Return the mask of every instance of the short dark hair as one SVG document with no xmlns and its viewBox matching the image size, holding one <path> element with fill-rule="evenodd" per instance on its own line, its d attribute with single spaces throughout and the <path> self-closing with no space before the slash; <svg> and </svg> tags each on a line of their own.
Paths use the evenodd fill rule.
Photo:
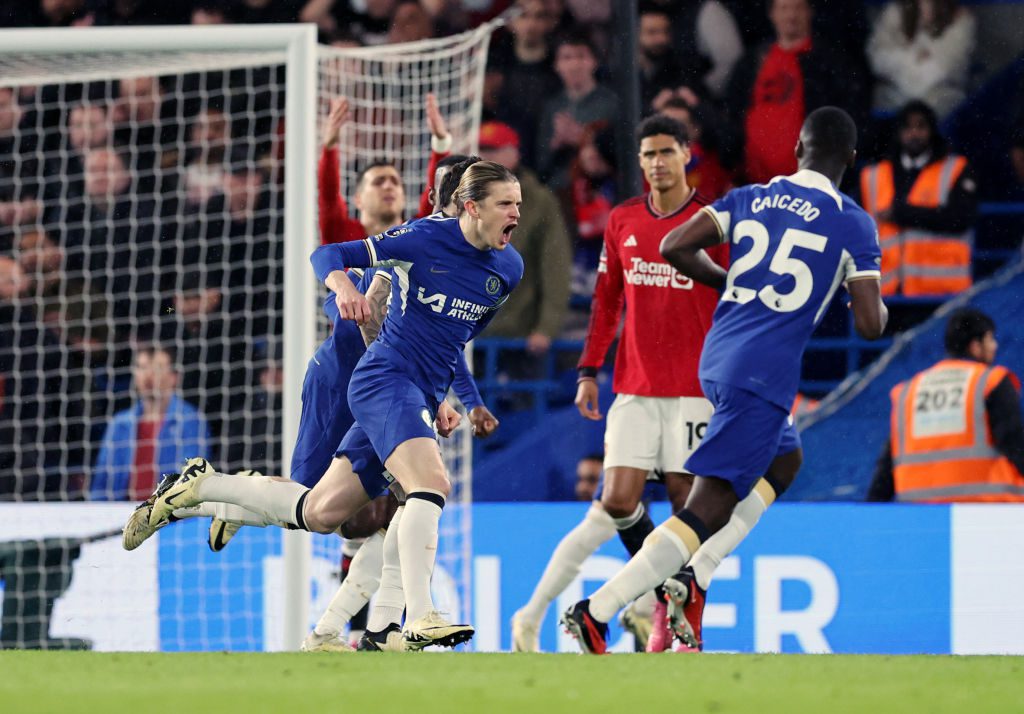
<svg viewBox="0 0 1024 714">
<path fill-rule="evenodd" d="M 152 342 L 140 342 L 135 348 L 133 362 L 140 356 L 144 354 L 153 355 L 159 352 L 166 354 L 173 371 L 181 371 L 177 359 L 177 350 L 173 344 L 168 343 Z"/>
<path fill-rule="evenodd" d="M 574 28 L 562 33 L 557 39 L 554 47 L 556 55 L 559 48 L 563 46 L 579 46 L 586 47 L 592 56 L 597 60 L 598 54 L 593 42 L 588 34 L 583 30 Z"/>
<path fill-rule="evenodd" d="M 981 311 L 974 308 L 962 308 L 953 312 L 947 321 L 944 340 L 947 353 L 953 357 L 963 357 L 968 355 L 968 347 L 974 340 L 980 340 L 989 332 L 995 333 L 995 324 L 991 317 Z"/>
<path fill-rule="evenodd" d="M 656 3 L 651 0 L 642 0 L 639 4 L 637 10 L 637 16 L 638 18 L 644 15 L 653 14 L 661 15 L 667 18 L 671 25 L 672 21 L 672 16 L 668 9 L 663 5 Z"/>
<path fill-rule="evenodd" d="M 397 168 L 393 162 L 383 159 L 374 159 L 360 170 L 357 176 L 356 185 L 356 191 L 360 188 L 367 173 L 374 168 L 387 167 L 394 168 L 397 172 Z"/>
<path fill-rule="evenodd" d="M 816 156 L 844 163 L 851 152 L 855 151 L 857 143 L 857 128 L 853 120 L 845 110 L 834 106 L 824 106 L 813 111 L 806 118 L 801 129 L 801 136 L 806 136 L 805 148 L 814 150 Z"/>
<path fill-rule="evenodd" d="M 468 168 L 470 166 L 482 160 L 479 156 L 463 156 L 461 160 L 453 164 L 450 171 L 444 176 L 439 187 L 436 187 L 438 194 L 438 204 L 442 209 L 450 203 L 453 195 L 461 180 L 462 176 Z M 442 166 L 439 161 L 439 168 Z"/>
<path fill-rule="evenodd" d="M 635 132 L 638 145 L 645 138 L 657 135 L 668 135 L 673 137 L 682 145 L 688 144 L 690 140 L 688 133 L 684 125 L 678 121 L 668 116 L 660 114 L 656 114 L 642 121 Z"/>
<path fill-rule="evenodd" d="M 603 463 L 604 459 L 604 454 L 601 452 L 594 452 L 586 455 L 581 458 L 580 461 L 599 461 Z"/>
<path fill-rule="evenodd" d="M 459 154 L 449 154 L 438 161 L 435 171 L 438 169 L 444 168 L 455 165 L 469 158 L 467 155 Z"/>
<path fill-rule="evenodd" d="M 920 116 L 929 127 L 930 133 L 929 147 L 933 155 L 933 159 L 941 158 L 948 150 L 946 140 L 941 131 L 938 116 L 933 107 L 921 100 L 914 99 L 903 105 L 897 114 L 893 139 L 894 153 L 899 153 L 900 147 L 899 133 L 908 123 L 911 116 Z"/>
</svg>

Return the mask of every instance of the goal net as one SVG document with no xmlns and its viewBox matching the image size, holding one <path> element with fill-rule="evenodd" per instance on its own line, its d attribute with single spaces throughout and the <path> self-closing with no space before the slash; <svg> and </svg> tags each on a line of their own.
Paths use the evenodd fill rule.
<svg viewBox="0 0 1024 714">
<path fill-rule="evenodd" d="M 336 589 L 341 539 L 246 527 L 219 555 L 205 548 L 207 521 L 176 522 L 133 553 L 122 552 L 116 530 L 164 471 L 176 471 L 188 456 L 207 455 L 223 472 L 251 468 L 269 474 L 284 473 L 297 427 L 302 372 L 323 331 L 314 281 L 309 279 L 308 254 L 315 245 L 315 115 L 324 118 L 329 98 L 344 92 L 356 114 L 342 141 L 342 191 L 350 192 L 361 163 L 381 157 L 396 161 L 405 179 L 411 212 L 424 182 L 430 144 L 422 109 L 427 91 L 436 94 L 460 150 L 474 147 L 489 27 L 447 39 L 371 50 L 316 49 L 309 26 L 0 32 L 0 430 L 0 647 L 90 647 L 109 650 L 276 649 L 294 647 Z M 469 617 L 471 463 L 467 430 L 461 430 L 443 447 L 453 480 L 452 507 L 446 509 L 435 585 L 444 608 Z"/>
</svg>

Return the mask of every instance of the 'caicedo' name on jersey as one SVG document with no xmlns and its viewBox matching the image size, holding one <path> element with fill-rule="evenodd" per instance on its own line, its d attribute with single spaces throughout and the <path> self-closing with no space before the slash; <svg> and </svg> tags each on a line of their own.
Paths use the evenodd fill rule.
<svg viewBox="0 0 1024 714">
<path fill-rule="evenodd" d="M 808 200 L 786 194 L 774 194 L 754 198 L 751 202 L 751 212 L 755 214 L 769 208 L 791 211 L 808 223 L 816 219 L 821 213 L 820 209 L 816 207 Z"/>
</svg>

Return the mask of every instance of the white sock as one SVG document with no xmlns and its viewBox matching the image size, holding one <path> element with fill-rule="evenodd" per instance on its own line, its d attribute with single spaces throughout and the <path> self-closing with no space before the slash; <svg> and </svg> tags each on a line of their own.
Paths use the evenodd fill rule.
<svg viewBox="0 0 1024 714">
<path fill-rule="evenodd" d="M 265 515 L 255 513 L 235 504 L 208 501 L 193 507 L 177 509 L 172 513 L 177 520 L 198 517 L 205 517 L 216 518 L 229 523 L 248 526 L 265 527 L 271 525 L 286 527 L 285 523 L 269 521 Z"/>
<path fill-rule="evenodd" d="M 624 568 L 603 586 L 590 599 L 590 614 L 600 622 L 608 622 L 627 604 L 642 594 L 663 583 L 665 579 L 675 573 L 685 564 L 698 541 L 692 531 L 673 516 L 667 523 L 660 525 L 647 537 L 641 550 L 628 562 Z M 686 536 L 694 545 L 688 547 L 678 532 L 680 525 L 690 533 Z"/>
<path fill-rule="evenodd" d="M 370 616 L 367 628 L 374 632 L 380 632 L 391 624 L 400 624 L 405 605 L 405 600 L 402 582 L 398 544 L 399 525 L 405 509 L 404 505 L 398 508 L 390 523 L 383 542 L 383 564 L 380 585 Z"/>
<path fill-rule="evenodd" d="M 409 494 L 398 531 L 398 546 L 403 587 L 406 603 L 407 621 L 412 622 L 422 617 L 434 609 L 430 591 L 430 582 L 435 560 L 438 541 L 438 526 L 443 507 L 419 496 L 423 494 L 437 496 L 437 494 L 422 489 Z"/>
<path fill-rule="evenodd" d="M 379 586 L 383 561 L 384 535 L 379 532 L 365 539 L 352 561 L 348 573 L 315 627 L 315 632 L 320 635 L 339 635 L 354 615 L 364 607 Z"/>
<path fill-rule="evenodd" d="M 634 611 L 639 615 L 648 617 L 652 617 L 658 601 L 654 591 L 648 591 L 635 600 L 633 606 Z"/>
<path fill-rule="evenodd" d="M 519 615 L 527 621 L 537 625 L 542 621 L 550 604 L 578 575 L 585 560 L 616 534 L 616 526 L 614 521 L 596 500 L 591 506 L 583 520 L 559 542 L 529 600 L 519 611 Z"/>
<path fill-rule="evenodd" d="M 310 490 L 300 483 L 263 477 L 229 475 L 224 474 L 208 478 L 199 485 L 197 494 L 202 501 L 213 501 L 234 504 L 263 517 L 267 523 L 282 523 L 301 526 L 296 517 L 296 508 L 301 497 Z"/>
<path fill-rule="evenodd" d="M 762 478 L 748 496 L 737 504 L 728 523 L 701 545 L 690 562 L 698 585 L 706 591 L 709 586 L 714 572 L 721 563 L 742 541 L 756 524 L 774 498 L 774 492 Z M 769 490 L 764 491 L 762 484 Z"/>
</svg>

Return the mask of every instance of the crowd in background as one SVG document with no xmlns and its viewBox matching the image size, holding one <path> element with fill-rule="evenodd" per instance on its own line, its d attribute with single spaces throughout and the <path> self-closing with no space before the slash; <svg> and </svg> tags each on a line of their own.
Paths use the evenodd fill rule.
<svg viewBox="0 0 1024 714">
<path fill-rule="evenodd" d="M 192 450 L 207 448 L 229 468 L 253 467 L 276 473 L 279 438 L 282 189 L 278 166 L 283 95 L 270 73 L 145 77 L 81 86 L 0 88 L 0 444 L 43 444 L 46 449 L 0 449 L 0 497 L 135 497 Z M 794 172 L 796 135 L 806 113 L 828 103 L 846 108 L 862 129 L 861 159 L 866 167 L 889 164 L 896 198 L 875 212 L 881 223 L 924 230 L 936 222 L 902 200 L 913 190 L 899 181 L 952 154 L 939 129 L 975 87 L 976 17 L 953 0 L 900 0 L 879 5 L 803 0 L 653 0 L 640 2 L 638 33 L 641 113 L 665 112 L 683 123 L 692 139 L 688 182 L 712 200 L 733 186 Z M 481 155 L 510 167 L 521 179 L 526 209 L 515 239 L 527 266 L 524 282 L 488 334 L 524 338 L 528 352 L 543 354 L 555 338 L 582 335 L 609 212 L 618 200 L 616 126 L 625 105 L 611 85 L 608 59 L 615 39 L 611 0 L 519 0 L 522 12 L 494 37 L 486 69 Z M 511 0 L 183 0 L 154 3 L 137 0 L 0 1 L 0 25 L 41 27 L 315 21 L 323 43 L 346 47 L 421 40 L 463 30 L 508 10 Z M 959 235 L 970 229 L 978 196 L 991 189 L 965 162 L 952 178 L 953 201 L 941 205 L 943 230 Z M 1024 95 L 1023 90 L 1005 109 L 1018 120 L 1005 152 L 1024 188 Z M 146 449 L 111 447 L 115 433 L 147 433 Z M 852 171 L 844 189 L 864 202 L 867 183 Z M 958 291 L 945 283 L 931 288 L 933 294 Z M 920 117 L 924 138 L 907 128 Z"/>
</svg>

